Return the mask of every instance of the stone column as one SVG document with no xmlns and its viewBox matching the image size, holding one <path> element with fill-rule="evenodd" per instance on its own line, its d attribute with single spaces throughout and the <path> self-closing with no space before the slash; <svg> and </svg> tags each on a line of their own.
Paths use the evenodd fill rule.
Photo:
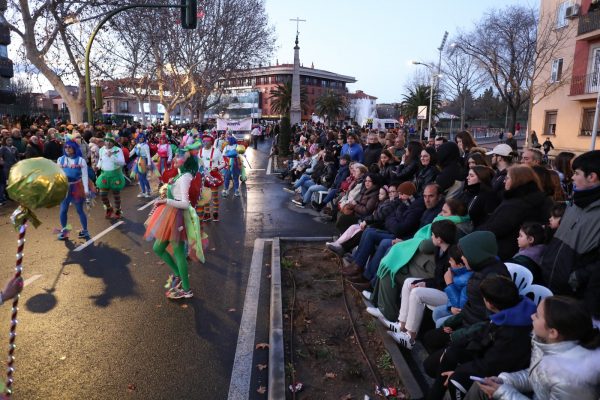
<svg viewBox="0 0 600 400">
<path fill-rule="evenodd" d="M 290 111 L 290 122 L 291 126 L 301 123 L 301 111 L 300 88 L 300 66 L 299 55 L 298 34 L 296 38 L 294 50 L 294 62 L 292 82 L 291 106 Z"/>
</svg>

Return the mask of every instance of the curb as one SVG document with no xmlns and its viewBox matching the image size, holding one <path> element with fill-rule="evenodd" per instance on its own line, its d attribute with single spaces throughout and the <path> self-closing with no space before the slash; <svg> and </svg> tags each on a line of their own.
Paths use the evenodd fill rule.
<svg viewBox="0 0 600 400">
<path fill-rule="evenodd" d="M 271 272 L 270 314 L 269 352 L 268 395 L 268 399 L 274 400 L 285 399 L 285 359 L 283 333 L 283 327 L 281 289 L 280 238 L 273 238 L 272 247 Z"/>
</svg>

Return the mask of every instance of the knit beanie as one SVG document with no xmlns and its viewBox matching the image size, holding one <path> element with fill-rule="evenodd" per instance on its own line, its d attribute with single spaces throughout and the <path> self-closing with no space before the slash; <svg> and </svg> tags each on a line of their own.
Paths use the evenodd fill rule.
<svg viewBox="0 0 600 400">
<path fill-rule="evenodd" d="M 498 250 L 495 234 L 489 231 L 475 231 L 465 236 L 459 240 L 459 246 L 468 262 L 471 268 L 497 256 Z"/>
<path fill-rule="evenodd" d="M 414 184 L 411 182 L 407 181 L 400 184 L 397 189 L 397 192 L 401 194 L 412 196 L 416 193 L 416 188 Z"/>
</svg>

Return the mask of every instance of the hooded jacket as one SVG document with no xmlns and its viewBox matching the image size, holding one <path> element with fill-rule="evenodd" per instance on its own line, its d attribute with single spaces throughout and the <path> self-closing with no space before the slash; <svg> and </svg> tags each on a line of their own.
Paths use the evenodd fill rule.
<svg viewBox="0 0 600 400">
<path fill-rule="evenodd" d="M 466 358 L 471 360 L 457 366 L 451 380 L 458 383 L 467 389 L 472 383 L 469 377 L 473 375 L 478 376 L 495 376 L 504 371 L 517 371 L 528 366 L 531 355 L 530 334 L 532 327 L 531 315 L 536 311 L 536 305 L 528 298 L 522 297 L 517 305 L 500 311 L 490 316 L 490 321 L 483 330 L 476 333 L 472 336 L 463 338 L 461 341 L 452 343 L 450 347 L 466 353 Z"/>
<path fill-rule="evenodd" d="M 461 312 L 465 326 L 488 320 L 487 311 L 479 287 L 482 281 L 488 276 L 501 275 L 509 277 L 508 271 L 503 263 L 497 260 L 497 247 L 494 234 L 490 232 L 481 232 L 477 231 L 465 236 L 459 240 L 459 245 L 473 273 L 467 284 L 467 300 Z"/>
<path fill-rule="evenodd" d="M 437 176 L 435 181 L 441 188 L 444 193 L 455 184 L 456 181 L 463 181 L 460 151 L 456 142 L 446 142 L 439 147 L 436 153 L 440 172 Z"/>
<path fill-rule="evenodd" d="M 513 189 L 504 192 L 504 199 L 484 223 L 477 227 L 477 231 L 490 231 L 494 233 L 498 242 L 498 256 L 503 260 L 508 260 L 518 251 L 517 240 L 520 227 L 525 221 L 538 222 L 544 224 L 548 221 L 551 206 L 546 195 L 541 191 L 534 182 L 530 182 Z"/>
<path fill-rule="evenodd" d="M 526 400 L 531 398 L 522 393 L 533 393 L 533 400 L 597 400 L 600 395 L 599 387 L 600 367 L 600 350 L 589 350 L 582 347 L 573 341 L 565 341 L 557 343 L 547 344 L 541 342 L 535 337 L 531 341 L 532 347 L 529 368 L 510 373 L 504 372 L 498 376 L 504 381 L 494 394 L 493 399 L 502 400 Z"/>
</svg>

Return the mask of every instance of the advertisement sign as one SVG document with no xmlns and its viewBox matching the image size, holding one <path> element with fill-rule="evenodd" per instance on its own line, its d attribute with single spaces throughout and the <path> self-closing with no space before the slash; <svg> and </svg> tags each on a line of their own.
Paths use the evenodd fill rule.
<svg viewBox="0 0 600 400">
<path fill-rule="evenodd" d="M 217 118 L 217 130 L 222 130 L 245 131 L 250 131 L 252 128 L 252 118 L 247 118 L 235 120 L 219 118 Z"/>
</svg>

